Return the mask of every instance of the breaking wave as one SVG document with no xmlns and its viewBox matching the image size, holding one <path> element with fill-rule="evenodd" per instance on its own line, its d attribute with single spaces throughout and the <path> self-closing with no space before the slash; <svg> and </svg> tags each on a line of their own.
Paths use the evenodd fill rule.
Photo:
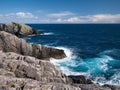
<svg viewBox="0 0 120 90">
<path fill-rule="evenodd" d="M 70 49 L 62 47 L 57 47 L 55 48 L 62 49 L 63 49 L 66 54 L 67 57 L 63 59 L 59 60 L 51 59 L 51 62 L 56 65 L 61 67 L 62 72 L 66 74 L 67 75 L 83 75 L 92 80 L 94 81 L 92 82 L 103 84 L 109 84 L 116 85 L 120 85 L 120 60 L 117 60 L 114 58 L 116 55 L 117 59 L 118 59 L 119 55 L 116 54 L 119 54 L 119 50 L 109 50 L 102 52 L 98 54 L 98 57 L 82 59 L 83 58 L 78 57 L 75 55 L 74 54 L 72 49 Z"/>
<path fill-rule="evenodd" d="M 46 32 L 48 33 L 44 33 L 43 35 L 54 35 L 54 33 L 50 32 Z"/>
</svg>

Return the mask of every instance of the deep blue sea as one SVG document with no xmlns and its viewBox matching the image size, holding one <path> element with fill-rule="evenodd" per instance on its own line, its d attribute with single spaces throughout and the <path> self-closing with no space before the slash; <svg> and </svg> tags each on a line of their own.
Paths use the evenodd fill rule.
<svg viewBox="0 0 120 90">
<path fill-rule="evenodd" d="M 120 24 L 31 24 L 29 25 L 45 33 L 44 35 L 39 35 L 27 37 L 26 40 L 31 43 L 43 44 L 44 45 L 57 48 L 64 49 L 67 56 L 65 59 L 59 60 L 51 59 L 51 62 L 61 67 L 62 72 L 68 75 L 84 75 L 88 78 L 92 79 L 93 81 L 97 83 L 98 82 L 102 84 L 111 84 L 120 85 Z"/>
</svg>

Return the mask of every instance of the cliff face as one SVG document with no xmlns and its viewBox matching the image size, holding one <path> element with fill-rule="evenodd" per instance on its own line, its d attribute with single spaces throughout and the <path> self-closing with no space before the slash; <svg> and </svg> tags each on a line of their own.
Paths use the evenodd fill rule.
<svg viewBox="0 0 120 90">
<path fill-rule="evenodd" d="M 5 52 L 13 52 L 24 55 L 33 56 L 40 59 L 47 59 L 51 58 L 60 59 L 65 57 L 66 56 L 63 50 L 56 49 L 48 47 L 43 46 L 41 45 L 33 44 L 29 44 L 24 40 L 19 38 L 12 34 L 2 31 L 0 33 L 0 50 L 4 51 Z"/>
<path fill-rule="evenodd" d="M 0 27 L 0 31 L 5 31 L 16 35 L 17 36 L 24 36 L 36 34 L 42 34 L 42 33 L 37 31 L 36 29 L 32 28 L 31 27 L 27 25 L 14 22 L 13 22 L 9 24 L 1 24 Z"/>
</svg>

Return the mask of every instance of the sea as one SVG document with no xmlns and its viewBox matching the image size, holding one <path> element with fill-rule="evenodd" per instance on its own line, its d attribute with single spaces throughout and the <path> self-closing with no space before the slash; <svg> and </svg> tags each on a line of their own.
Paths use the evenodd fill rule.
<svg viewBox="0 0 120 90">
<path fill-rule="evenodd" d="M 63 59 L 59 60 L 56 60 L 52 58 L 49 60 L 55 65 L 60 66 L 61 69 L 64 74 L 69 75 L 83 75 L 87 78 L 92 80 L 95 83 L 103 84 L 118 85 L 120 86 L 120 24 L 27 24 L 34 28 L 36 28 L 40 31 L 44 33 L 43 35 L 36 35 L 30 36 L 26 38 L 27 42 L 31 43 L 40 44 L 50 47 L 59 48 L 59 49 L 63 49 L 66 54 L 67 57 Z"/>
</svg>

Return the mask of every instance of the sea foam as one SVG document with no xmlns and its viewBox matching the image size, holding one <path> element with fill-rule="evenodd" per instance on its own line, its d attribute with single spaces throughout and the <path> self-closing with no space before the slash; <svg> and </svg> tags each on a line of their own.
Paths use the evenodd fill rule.
<svg viewBox="0 0 120 90">
<path fill-rule="evenodd" d="M 120 84 L 120 73 L 117 73 L 120 71 L 113 73 L 113 76 L 110 76 L 109 79 L 106 79 L 109 77 L 106 77 L 110 75 L 108 74 L 111 74 L 110 70 L 109 72 L 109 68 L 108 64 L 110 61 L 114 61 L 115 60 L 111 57 L 105 54 L 101 54 L 100 56 L 92 58 L 88 58 L 84 59 L 79 58 L 76 56 L 74 54 L 72 49 L 70 49 L 63 47 L 57 47 L 55 48 L 62 49 L 63 49 L 67 57 L 63 59 L 59 60 L 53 59 L 53 57 L 50 61 L 55 65 L 60 66 L 63 73 L 67 75 L 82 75 L 86 76 L 86 78 L 92 79 L 94 83 L 100 83 L 101 85 L 105 84 L 118 85 Z"/>
<path fill-rule="evenodd" d="M 54 35 L 54 33 L 52 32 L 48 32 L 46 33 L 42 34 L 44 35 Z"/>
</svg>

